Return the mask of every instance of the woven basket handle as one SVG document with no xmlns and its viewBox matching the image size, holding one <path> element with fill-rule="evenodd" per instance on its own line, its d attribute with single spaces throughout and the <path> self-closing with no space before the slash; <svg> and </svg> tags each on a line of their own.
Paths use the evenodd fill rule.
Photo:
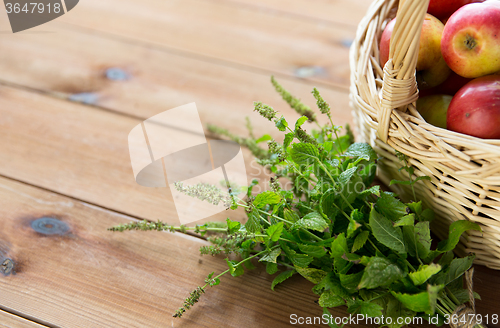
<svg viewBox="0 0 500 328">
<path fill-rule="evenodd" d="M 390 122 L 392 110 L 400 107 L 403 111 L 407 105 L 415 102 L 418 98 L 418 90 L 415 75 L 415 70 L 417 62 L 421 29 L 430 0 L 400 0 L 396 18 L 396 23 L 391 37 L 389 59 L 384 68 L 384 74 L 380 106 L 380 110 L 378 114 L 378 136 L 382 141 L 387 142 Z"/>
</svg>

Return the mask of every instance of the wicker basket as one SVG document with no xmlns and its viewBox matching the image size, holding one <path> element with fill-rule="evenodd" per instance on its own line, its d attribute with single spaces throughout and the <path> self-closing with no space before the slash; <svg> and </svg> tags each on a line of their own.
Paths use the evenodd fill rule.
<svg viewBox="0 0 500 328">
<path fill-rule="evenodd" d="M 441 239 L 447 238 L 449 224 L 456 220 L 466 219 L 479 223 L 483 233 L 474 231 L 463 235 L 457 249 L 459 253 L 475 252 L 477 256 L 476 263 L 500 270 L 500 140 L 486 140 L 468 136 L 436 127 L 425 122 L 415 108 L 418 91 L 415 78 L 415 69 L 421 28 L 429 0 L 375 0 L 359 26 L 356 38 L 350 50 L 351 81 L 350 96 L 359 137 L 362 141 L 370 143 L 381 157 L 379 173 L 380 179 L 387 184 L 392 179 L 409 179 L 399 170 L 401 163 L 395 155 L 395 149 L 408 156 L 417 176 L 427 175 L 431 177 L 431 181 L 422 180 L 416 184 L 417 197 L 435 210 L 437 217 L 433 224 L 433 232 Z M 384 27 L 395 15 L 397 19 L 392 36 L 389 60 L 383 69 L 379 63 L 379 40 Z M 410 191 L 406 186 L 394 185 L 395 190 L 404 199 L 410 199 Z"/>
</svg>

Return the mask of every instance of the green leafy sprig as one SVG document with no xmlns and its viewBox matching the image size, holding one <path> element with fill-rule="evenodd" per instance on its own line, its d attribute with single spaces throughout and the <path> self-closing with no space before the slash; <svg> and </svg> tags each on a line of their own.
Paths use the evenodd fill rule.
<svg viewBox="0 0 500 328">
<path fill-rule="evenodd" d="M 265 263 L 267 274 L 276 275 L 271 285 L 272 290 L 296 273 L 314 284 L 312 291 L 318 295 L 318 303 L 327 314 L 329 308 L 344 306 L 349 313 L 391 318 L 390 328 L 402 327 L 396 319 L 437 316 L 440 324 L 461 305 L 468 301 L 468 291 L 463 286 L 463 275 L 472 266 L 474 255 L 470 254 L 464 258 L 456 258 L 453 252 L 462 234 L 468 230 L 480 230 L 478 225 L 469 221 L 457 221 L 450 226 L 448 238 L 432 247 L 430 224 L 434 217 L 432 210 L 423 208 L 422 202 L 416 200 L 414 185 L 426 177 L 414 177 L 414 171 L 406 157 L 399 155 L 404 164 L 403 168 L 410 176 L 409 181 L 395 181 L 412 186 L 414 201 L 407 203 L 400 200 L 395 193 L 382 191 L 378 185 L 373 185 L 377 164 L 377 153 L 366 143 L 353 143 L 352 132 L 339 136 L 340 127 L 335 126 L 332 121 L 330 108 L 315 88 L 313 93 L 321 113 L 328 116 L 330 123 L 308 133 L 301 126 L 313 116 L 301 116 L 292 127 L 274 108 L 257 102 L 255 108 L 263 117 L 274 122 L 279 131 L 285 132 L 283 143 L 278 143 L 270 137 L 255 138 L 250 127 L 250 137 L 240 144 L 256 145 L 258 140 L 267 140 L 269 148 L 259 162 L 275 175 L 269 181 L 271 189 L 254 195 L 253 189 L 258 182 L 254 180 L 248 188 L 244 200 L 232 195 L 232 208 L 244 207 L 248 218 L 245 224 L 228 219 L 223 226 L 211 224 L 174 227 L 163 223 L 138 222 L 113 227 L 112 231 L 139 230 L 193 231 L 202 234 L 216 233 L 208 238 L 214 245 L 201 247 L 202 254 L 237 254 L 242 260 L 238 262 L 226 259 L 228 269 L 214 277 L 214 273 L 209 274 L 204 285 L 195 289 L 174 316 L 180 317 L 197 302 L 208 286 L 217 286 L 224 274 L 239 276 L 254 267 L 253 260 Z M 272 78 L 273 84 L 287 102 L 301 110 L 305 109 Z M 221 134 L 235 140 L 235 136 L 225 132 Z M 287 181 L 285 188 L 279 181 Z M 210 193 L 219 195 L 213 188 Z"/>
</svg>

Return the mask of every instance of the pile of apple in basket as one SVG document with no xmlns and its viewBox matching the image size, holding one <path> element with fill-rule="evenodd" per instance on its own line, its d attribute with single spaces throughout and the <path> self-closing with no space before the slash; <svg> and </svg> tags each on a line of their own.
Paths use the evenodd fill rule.
<svg viewBox="0 0 500 328">
<path fill-rule="evenodd" d="M 420 92 L 420 97 L 417 102 L 417 110 L 428 123 L 457 132 L 485 139 L 500 139 L 500 1 L 496 0 L 479 1 L 475 0 L 431 0 L 421 31 L 420 42 L 417 65 L 417 81 Z M 389 57 L 390 40 L 395 21 L 395 19 L 388 23 L 383 32 L 380 43 L 380 63 L 383 68 Z"/>
</svg>

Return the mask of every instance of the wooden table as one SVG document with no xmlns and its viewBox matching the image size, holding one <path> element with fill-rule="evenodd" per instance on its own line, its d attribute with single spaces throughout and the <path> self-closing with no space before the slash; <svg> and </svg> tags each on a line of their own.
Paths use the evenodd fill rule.
<svg viewBox="0 0 500 328">
<path fill-rule="evenodd" d="M 269 83 L 269 77 L 274 74 L 284 86 L 313 107 L 312 87 L 317 86 L 332 106 L 336 124 L 352 123 L 348 102 L 349 71 L 348 48 L 355 34 L 356 27 L 369 5 L 370 0 L 171 0 L 85 0 L 69 13 L 56 20 L 28 31 L 12 34 L 3 8 L 0 18 L 0 260 L 13 259 L 15 274 L 0 275 L 0 327 L 285 327 L 290 325 L 290 314 L 305 317 L 322 315 L 309 282 L 296 276 L 271 292 L 271 279 L 260 265 L 240 278 L 224 277 L 220 286 L 209 289 L 198 304 L 181 319 L 172 318 L 172 314 L 195 287 L 202 284 L 207 274 L 226 270 L 223 257 L 200 257 L 198 249 L 207 241 L 189 235 L 162 233 L 112 233 L 105 229 L 116 224 L 142 219 L 178 222 L 171 196 L 167 189 L 141 187 L 133 179 L 126 136 L 134 126 L 157 113 L 195 101 L 203 123 L 214 123 L 243 135 L 246 115 L 254 122 L 256 134 L 275 133 L 271 123 L 262 121 L 252 110 L 252 101 L 262 101 L 275 107 L 292 121 L 299 117 L 285 105 Z M 475 287 L 485 300 L 477 303 L 479 313 L 500 313 L 499 272 L 478 267 Z M 61 221 L 60 232 L 50 235 L 33 229 L 32 222 L 40 218 L 53 218 Z M 244 220 L 244 214 L 228 213 L 233 219 Z M 345 309 L 334 311 L 336 316 L 347 316 Z M 211 218 L 222 221 L 227 213 Z M 250 179 L 257 174 L 249 170 Z M 252 158 L 245 152 L 248 164 Z"/>
</svg>

